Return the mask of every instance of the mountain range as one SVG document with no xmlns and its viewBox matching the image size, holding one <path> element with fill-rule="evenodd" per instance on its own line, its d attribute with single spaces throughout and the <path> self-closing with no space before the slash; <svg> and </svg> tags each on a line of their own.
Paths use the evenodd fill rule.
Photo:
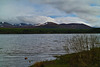
<svg viewBox="0 0 100 67">
<path fill-rule="evenodd" d="M 59 24 L 52 22 L 48 22 L 41 24 L 34 24 L 36 25 L 24 23 L 15 24 L 11 24 L 7 22 L 0 22 L 0 28 L 61 28 L 74 29 L 91 29 L 92 27 L 85 24 L 79 23 L 71 23 L 67 24 L 63 23 L 64 24 Z"/>
</svg>

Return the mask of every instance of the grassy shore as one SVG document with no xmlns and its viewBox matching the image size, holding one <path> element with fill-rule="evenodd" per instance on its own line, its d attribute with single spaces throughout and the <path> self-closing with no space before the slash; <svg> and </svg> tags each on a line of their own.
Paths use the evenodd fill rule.
<svg viewBox="0 0 100 67">
<path fill-rule="evenodd" d="M 55 56 L 56 58 L 56 60 L 46 61 L 38 62 L 31 66 L 29 67 L 100 67 L 100 40 L 99 36 L 93 35 L 77 35 L 75 36 L 71 37 L 73 38 L 67 38 L 67 42 L 64 47 L 64 48 L 68 54 L 60 56 Z M 70 50 L 73 50 L 75 53 L 70 54 Z"/>
<path fill-rule="evenodd" d="M 87 51 L 77 52 L 79 53 L 68 54 L 60 56 L 56 56 L 57 59 L 55 60 L 50 61 L 46 61 L 38 62 L 31 66 L 29 67 L 100 67 L 100 48 L 95 48 Z"/>
</svg>

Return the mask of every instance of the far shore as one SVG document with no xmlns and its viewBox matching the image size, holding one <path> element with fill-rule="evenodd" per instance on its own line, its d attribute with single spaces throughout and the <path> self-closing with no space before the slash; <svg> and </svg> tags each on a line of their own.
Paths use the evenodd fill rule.
<svg viewBox="0 0 100 67">
<path fill-rule="evenodd" d="M 0 28 L 0 34 L 84 34 L 82 33 L 87 34 L 91 34 L 94 33 L 92 34 L 96 33 L 94 34 L 100 33 L 100 28 L 84 29 L 74 29 L 60 28 Z"/>
</svg>

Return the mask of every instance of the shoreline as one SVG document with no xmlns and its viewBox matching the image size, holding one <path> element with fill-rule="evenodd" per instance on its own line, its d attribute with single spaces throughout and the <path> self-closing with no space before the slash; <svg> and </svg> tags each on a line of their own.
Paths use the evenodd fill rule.
<svg viewBox="0 0 100 67">
<path fill-rule="evenodd" d="M 38 62 L 31 66 L 29 67 L 74 67 L 72 66 L 77 67 L 99 67 L 100 65 L 100 48 L 95 48 L 93 49 L 92 49 L 88 51 L 84 51 L 76 53 L 62 55 L 60 56 L 56 56 L 55 55 L 56 59 L 57 60 L 45 61 Z"/>
<path fill-rule="evenodd" d="M 84 29 L 74 29 L 60 28 L 0 28 L 0 34 L 84 34 L 82 33 L 87 34 L 92 34 L 90 33 L 95 34 L 100 33 L 100 28 Z"/>
</svg>

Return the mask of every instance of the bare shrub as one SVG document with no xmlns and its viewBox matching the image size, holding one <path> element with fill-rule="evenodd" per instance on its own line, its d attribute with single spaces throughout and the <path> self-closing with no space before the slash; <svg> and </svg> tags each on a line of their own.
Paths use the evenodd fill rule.
<svg viewBox="0 0 100 67">
<path fill-rule="evenodd" d="M 70 53 L 71 50 L 75 52 L 80 52 L 84 50 L 90 50 L 92 48 L 99 47 L 100 45 L 100 40 L 98 39 L 100 39 L 98 35 L 91 35 L 79 34 L 80 35 L 76 35 L 72 37 L 68 38 L 67 39 L 66 43 L 64 47 L 64 48 L 68 54 L 69 53 Z"/>
<path fill-rule="evenodd" d="M 67 39 L 67 42 L 64 48 L 68 54 L 69 52 L 70 54 L 70 50 L 74 50 L 72 51 L 77 52 L 79 53 L 75 53 L 71 56 L 70 60 L 70 63 L 71 67 L 99 67 L 100 65 L 100 47 L 99 49 L 100 45 L 100 39 L 98 35 L 76 35 L 72 37 Z"/>
</svg>

